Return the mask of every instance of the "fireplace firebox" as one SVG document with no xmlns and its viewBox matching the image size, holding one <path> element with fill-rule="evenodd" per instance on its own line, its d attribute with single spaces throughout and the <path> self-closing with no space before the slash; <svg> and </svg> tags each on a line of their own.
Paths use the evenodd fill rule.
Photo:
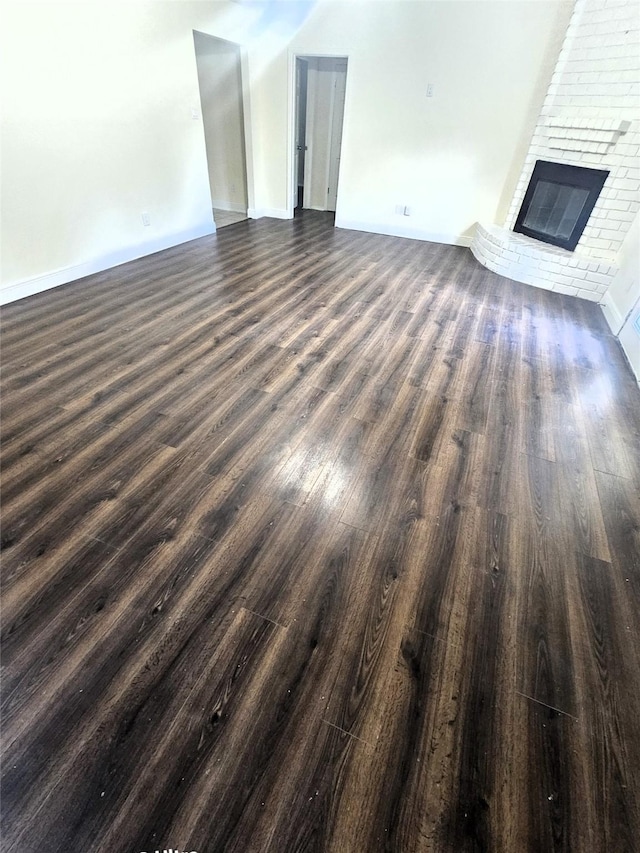
<svg viewBox="0 0 640 853">
<path fill-rule="evenodd" d="M 538 160 L 535 165 L 528 188 L 513 230 L 545 242 L 574 251 L 608 175 L 609 171 L 573 166 Z"/>
</svg>

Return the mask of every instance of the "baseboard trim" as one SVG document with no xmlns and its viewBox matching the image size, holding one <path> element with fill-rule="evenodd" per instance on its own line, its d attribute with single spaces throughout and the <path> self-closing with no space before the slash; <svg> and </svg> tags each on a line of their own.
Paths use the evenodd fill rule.
<svg viewBox="0 0 640 853">
<path fill-rule="evenodd" d="M 617 336 L 621 330 L 624 323 L 624 318 L 619 311 L 609 291 L 607 291 L 604 296 L 600 304 L 606 320 L 613 334 Z"/>
<path fill-rule="evenodd" d="M 240 203 L 236 203 L 228 201 L 216 200 L 212 200 L 212 208 L 231 212 L 242 213 L 246 213 L 247 209 L 246 205 Z"/>
<path fill-rule="evenodd" d="M 286 209 L 266 208 L 249 208 L 247 214 L 250 219 L 259 219 L 263 217 L 281 219 L 292 219 L 293 215 L 289 213 Z"/>
<path fill-rule="evenodd" d="M 12 284 L 0 287 L 0 306 L 68 283 L 79 279 L 164 250 L 201 237 L 213 234 L 216 230 L 213 221 L 207 221 L 185 231 L 161 236 L 144 243 L 126 247 L 105 255 L 94 258 L 77 265 L 68 266 L 43 275 Z"/>
<path fill-rule="evenodd" d="M 468 236 L 431 232 L 423 229 L 401 225 L 390 225 L 386 223 L 377 223 L 352 220 L 336 216 L 335 227 L 345 229 L 398 237 L 465 247 L 470 247 L 472 237 Z"/>
</svg>

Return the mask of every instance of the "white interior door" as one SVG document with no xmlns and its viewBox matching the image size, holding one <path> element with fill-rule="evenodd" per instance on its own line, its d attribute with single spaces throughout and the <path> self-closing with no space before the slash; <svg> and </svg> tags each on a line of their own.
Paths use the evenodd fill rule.
<svg viewBox="0 0 640 853">
<path fill-rule="evenodd" d="M 304 208 L 335 211 L 338 184 L 346 83 L 347 60 L 324 57 L 309 57 L 307 93 L 306 151 L 304 173 Z"/>
<path fill-rule="evenodd" d="M 331 112 L 331 126 L 330 135 L 327 204 L 327 210 L 336 211 L 340 161 L 346 87 L 346 79 L 347 65 L 346 60 L 337 63 L 334 71 L 333 92 L 333 102 Z"/>
</svg>

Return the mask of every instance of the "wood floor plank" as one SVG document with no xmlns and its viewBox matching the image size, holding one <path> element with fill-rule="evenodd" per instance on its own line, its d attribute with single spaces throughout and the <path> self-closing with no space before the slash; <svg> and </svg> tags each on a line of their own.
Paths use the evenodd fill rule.
<svg viewBox="0 0 640 853">
<path fill-rule="evenodd" d="M 629 601 L 636 601 L 635 597 L 640 591 L 640 484 L 631 482 L 625 478 L 620 478 L 596 471 L 595 475 L 603 518 L 607 534 L 612 564 L 616 570 L 616 578 L 628 588 Z"/>
<path fill-rule="evenodd" d="M 640 391 L 597 305 L 509 281 L 484 269 L 464 248 L 336 229 L 331 215 L 306 210 L 289 221 L 257 219 L 2 308 L 2 712 L 2 839 L 6 853 L 195 850 L 199 853 L 384 853 L 635 852 L 640 827 Z"/>
<path fill-rule="evenodd" d="M 593 837 L 603 837 L 605 849 L 633 849 L 640 832 L 640 809 L 633 793 L 640 787 L 640 759 L 638 739 L 634 737 L 640 705 L 640 698 L 629 691 L 640 666 L 638 648 L 632 639 L 632 623 L 623 585 L 616 582 L 616 575 L 610 564 L 578 553 L 573 561 L 568 561 L 571 569 L 568 579 L 570 585 L 569 600 L 573 656 L 576 661 L 580 725 L 583 742 L 582 752 L 586 775 L 590 782 L 590 812 L 595 825 L 589 828 Z"/>
</svg>

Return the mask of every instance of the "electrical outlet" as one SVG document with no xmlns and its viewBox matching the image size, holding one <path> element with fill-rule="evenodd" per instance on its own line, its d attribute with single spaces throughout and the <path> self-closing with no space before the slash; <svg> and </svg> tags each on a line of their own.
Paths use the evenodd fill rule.
<svg viewBox="0 0 640 853">
<path fill-rule="evenodd" d="M 406 216 L 410 216 L 411 214 L 411 208 L 408 206 L 404 206 L 403 211 L 403 215 Z"/>
<path fill-rule="evenodd" d="M 150 221 L 150 217 L 149 213 L 145 212 L 144 211 L 141 215 L 143 225 L 146 227 L 146 226 L 150 226 L 151 222 Z"/>
<path fill-rule="evenodd" d="M 433 83 L 429 83 L 427 84 L 426 95 L 429 99 L 430 98 L 434 96 L 434 85 Z"/>
<path fill-rule="evenodd" d="M 395 206 L 395 213 L 398 215 L 404 215 L 405 206 L 400 204 L 399 204 Z"/>
<path fill-rule="evenodd" d="M 191 108 L 191 116 L 192 120 L 199 120 L 200 118 L 200 112 L 199 108 L 195 106 Z"/>
</svg>

